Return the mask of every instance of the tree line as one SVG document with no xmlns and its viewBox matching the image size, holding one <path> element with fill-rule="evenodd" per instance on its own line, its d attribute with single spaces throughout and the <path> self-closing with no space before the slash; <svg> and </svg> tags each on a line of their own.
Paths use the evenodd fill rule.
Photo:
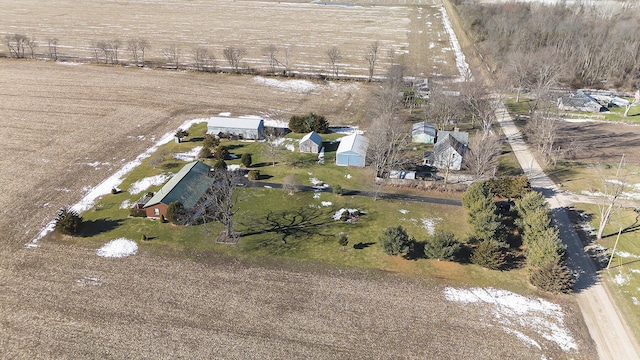
<svg viewBox="0 0 640 360">
<path fill-rule="evenodd" d="M 250 50 L 241 46 L 228 46 L 223 49 L 220 59 L 210 48 L 203 46 L 187 47 L 177 42 L 163 47 L 158 50 L 164 61 L 146 59 L 147 52 L 152 48 L 151 44 L 147 39 L 135 37 L 124 41 L 120 39 L 100 40 L 91 40 L 89 46 L 92 55 L 90 60 L 96 63 L 114 65 L 159 66 L 178 70 L 183 69 L 188 70 L 214 72 L 229 71 L 236 73 L 253 73 L 264 72 L 271 75 L 291 76 L 296 74 L 292 69 L 293 61 L 294 46 L 278 46 L 270 44 L 260 49 L 261 57 L 267 64 L 266 69 L 259 70 L 253 67 L 246 60 Z M 45 45 L 37 43 L 35 38 L 22 34 L 17 33 L 4 36 L 4 43 L 8 50 L 7 56 L 15 59 L 42 58 L 56 61 L 65 58 L 77 58 L 77 56 L 59 53 L 60 39 L 53 37 L 47 38 L 44 51 L 38 48 Z M 340 72 L 345 65 L 342 61 L 344 58 L 342 50 L 337 46 L 331 46 L 323 52 L 328 69 L 323 76 L 337 78 L 346 76 Z M 372 81 L 379 66 L 381 49 L 378 41 L 374 41 L 367 45 L 362 61 L 366 64 L 367 73 L 366 77 L 367 81 Z M 129 55 L 123 59 L 123 52 Z M 393 50 L 389 50 L 389 54 L 394 54 Z"/>
<path fill-rule="evenodd" d="M 457 8 L 469 33 L 491 69 L 494 73 L 505 73 L 515 86 L 527 83 L 538 85 L 555 80 L 575 88 L 586 87 L 635 87 L 640 77 L 640 29 L 636 24 L 640 15 L 637 9 L 603 10 L 594 6 L 569 6 L 563 2 L 553 5 L 522 3 L 486 4 L 458 1 Z"/>
</svg>

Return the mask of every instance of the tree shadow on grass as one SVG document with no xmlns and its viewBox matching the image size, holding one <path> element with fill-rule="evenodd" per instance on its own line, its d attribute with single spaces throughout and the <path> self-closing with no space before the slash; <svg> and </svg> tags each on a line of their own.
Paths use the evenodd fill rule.
<svg viewBox="0 0 640 360">
<path fill-rule="evenodd" d="M 181 166 L 179 163 L 175 162 L 170 162 L 162 165 L 162 167 L 168 170 L 169 169 L 174 169 Z"/>
<path fill-rule="evenodd" d="M 375 242 L 360 242 L 358 243 L 353 245 L 353 248 L 357 250 L 361 250 L 369 247 L 375 244 Z"/>
<path fill-rule="evenodd" d="M 80 232 L 80 236 L 85 237 L 91 237 L 101 233 L 107 232 L 112 230 L 121 225 L 123 221 L 122 219 L 115 219 L 101 218 L 103 219 L 89 220 L 84 221 Z"/>
<path fill-rule="evenodd" d="M 273 165 L 273 162 L 261 162 L 259 163 L 251 164 L 251 168 L 258 168 L 262 167 L 271 166 Z M 276 161 L 275 164 L 277 165 L 279 162 Z"/>
<path fill-rule="evenodd" d="M 327 210 L 307 207 L 301 207 L 277 212 L 270 211 L 265 217 L 252 219 L 247 222 L 238 223 L 246 228 L 241 235 L 244 238 L 254 235 L 263 234 L 270 234 L 267 240 L 262 241 L 259 246 L 263 247 L 289 245 L 317 236 L 326 237 L 333 237 L 334 234 L 325 227 L 335 222 Z"/>
</svg>

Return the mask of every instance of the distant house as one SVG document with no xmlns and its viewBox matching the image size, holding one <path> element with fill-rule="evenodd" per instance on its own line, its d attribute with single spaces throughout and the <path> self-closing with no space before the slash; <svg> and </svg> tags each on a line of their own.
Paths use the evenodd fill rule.
<svg viewBox="0 0 640 360">
<path fill-rule="evenodd" d="M 439 169 L 460 170 L 462 166 L 462 161 L 467 148 L 467 145 L 458 140 L 452 134 L 456 132 L 448 133 L 442 136 L 439 131 L 438 140 L 434 146 L 434 150 L 427 162 Z"/>
<path fill-rule="evenodd" d="M 166 211 L 169 204 L 176 201 L 181 202 L 185 210 L 190 211 L 205 194 L 213 183 L 213 179 L 209 175 L 211 167 L 199 161 L 195 161 L 187 164 L 176 174 L 156 193 L 142 207 L 145 211 L 148 218 L 159 218 L 163 215 L 166 216 Z"/>
<path fill-rule="evenodd" d="M 419 122 L 412 125 L 412 142 L 415 143 L 433 144 L 435 142 L 436 134 L 436 130 L 433 125 L 426 122 Z"/>
<path fill-rule="evenodd" d="M 322 139 L 320 135 L 313 131 L 304 136 L 299 142 L 299 150 L 300 152 L 317 154 L 322 147 Z"/>
<path fill-rule="evenodd" d="M 336 165 L 341 166 L 346 166 L 365 167 L 365 162 L 366 154 L 368 146 L 368 139 L 358 133 L 343 137 L 341 140 L 336 153 Z"/>
<path fill-rule="evenodd" d="M 214 135 L 228 134 L 244 138 L 245 139 L 251 139 L 258 140 L 264 138 L 264 120 L 257 118 L 252 118 L 216 117 L 212 117 L 207 120 L 207 133 Z"/>
<path fill-rule="evenodd" d="M 607 108 L 603 106 L 594 98 L 583 91 L 579 90 L 574 93 L 570 93 L 559 97 L 557 100 L 558 109 L 566 111 L 577 111 L 597 113 L 600 112 L 607 111 Z"/>
</svg>

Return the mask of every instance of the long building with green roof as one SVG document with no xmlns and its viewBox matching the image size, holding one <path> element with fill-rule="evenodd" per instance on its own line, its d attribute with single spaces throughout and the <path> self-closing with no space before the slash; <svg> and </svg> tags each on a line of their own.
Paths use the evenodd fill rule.
<svg viewBox="0 0 640 360">
<path fill-rule="evenodd" d="M 187 164 L 166 183 L 144 206 L 147 218 L 159 218 L 164 215 L 165 217 L 168 205 L 176 201 L 180 202 L 187 211 L 193 209 L 199 201 L 209 189 L 213 182 L 213 178 L 209 176 L 211 167 L 199 161 L 195 161 Z"/>
</svg>

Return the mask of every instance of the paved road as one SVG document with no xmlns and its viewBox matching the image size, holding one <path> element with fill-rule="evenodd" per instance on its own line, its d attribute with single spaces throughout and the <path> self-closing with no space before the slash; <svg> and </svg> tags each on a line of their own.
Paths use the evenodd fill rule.
<svg viewBox="0 0 640 360">
<path fill-rule="evenodd" d="M 357 196 L 376 197 L 379 199 L 389 199 L 403 201 L 411 201 L 454 206 L 462 206 L 461 201 L 453 199 L 438 198 L 404 194 L 386 193 L 376 193 L 367 191 L 343 189 L 342 196 Z M 263 182 L 252 182 L 248 181 L 245 186 L 252 187 L 282 188 L 282 184 Z M 300 186 L 298 190 L 305 191 L 333 192 L 332 188 L 324 187 Z"/>
<path fill-rule="evenodd" d="M 606 287 L 602 284 L 594 264 L 584 251 L 583 246 L 568 217 L 565 208 L 570 200 L 567 195 L 559 191 L 556 186 L 544 172 L 529 150 L 517 128 L 504 107 L 500 107 L 496 114 L 503 131 L 509 142 L 521 166 L 529 178 L 533 188 L 545 195 L 551 208 L 555 223 L 559 229 L 561 238 L 567 246 L 568 264 L 571 269 L 579 275 L 574 288 L 580 308 L 589 331 L 596 344 L 600 359 L 640 359 L 640 348 L 617 308 Z"/>
</svg>

